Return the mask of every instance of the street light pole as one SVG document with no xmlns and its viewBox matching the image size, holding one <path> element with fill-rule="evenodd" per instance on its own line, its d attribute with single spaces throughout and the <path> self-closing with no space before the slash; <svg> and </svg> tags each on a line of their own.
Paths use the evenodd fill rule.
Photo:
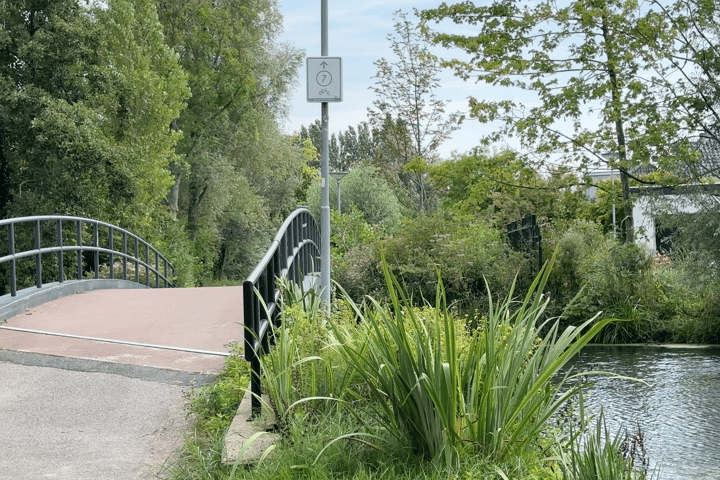
<svg viewBox="0 0 720 480">
<path fill-rule="evenodd" d="M 341 182 L 344 177 L 349 172 L 343 171 L 333 171 L 335 172 L 330 172 L 330 176 L 336 180 L 337 184 L 337 207 L 338 213 L 341 213 Z"/>
<path fill-rule="evenodd" d="M 330 315 L 331 299 L 330 262 L 330 217 L 329 194 L 329 150 L 328 146 L 329 134 L 329 102 L 321 102 L 321 129 L 322 133 L 321 156 L 321 174 L 322 178 L 321 199 L 321 230 L 322 234 L 321 249 L 321 278 L 322 298 L 325 303 L 327 314 Z M 321 57 L 328 57 L 328 0 L 321 0 Z"/>
</svg>

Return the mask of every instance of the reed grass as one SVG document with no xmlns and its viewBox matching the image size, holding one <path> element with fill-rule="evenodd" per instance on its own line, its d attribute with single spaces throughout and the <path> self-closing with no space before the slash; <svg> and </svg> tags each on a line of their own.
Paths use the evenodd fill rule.
<svg viewBox="0 0 720 480">
<path fill-rule="evenodd" d="M 557 442 L 555 459 L 560 467 L 564 480 L 644 480 L 654 478 L 654 474 L 648 475 L 648 463 L 644 448 L 644 440 L 640 431 L 630 434 L 619 431 L 612 437 L 606 423 L 603 411 L 596 418 L 594 427 L 570 436 L 570 444 L 564 448 L 561 442 Z M 584 416 L 581 404 L 581 424 Z"/>
<path fill-rule="evenodd" d="M 449 466 L 467 454 L 481 454 L 501 463 L 510 455 L 535 448 L 549 418 L 583 386 L 581 382 L 566 384 L 568 376 L 553 381 L 566 364 L 600 331 L 613 320 L 590 319 L 578 327 L 569 327 L 560 333 L 558 321 L 545 321 L 544 312 L 549 300 L 542 294 L 552 264 L 541 271 L 526 296 L 519 303 L 513 300 L 514 287 L 506 299 L 496 304 L 491 301 L 488 316 L 480 331 L 457 331 L 445 305 L 442 281 L 438 282 L 435 327 L 431 330 L 417 317 L 410 301 L 397 281 L 384 265 L 385 278 L 390 297 L 388 308 L 373 300 L 371 309 L 365 313 L 346 298 L 359 320 L 357 326 L 331 326 L 338 343 L 336 347 L 346 361 L 364 381 L 367 393 L 379 408 L 378 417 L 388 435 L 409 441 L 414 452 Z M 458 337 L 466 337 L 467 348 L 458 351 Z"/>
</svg>

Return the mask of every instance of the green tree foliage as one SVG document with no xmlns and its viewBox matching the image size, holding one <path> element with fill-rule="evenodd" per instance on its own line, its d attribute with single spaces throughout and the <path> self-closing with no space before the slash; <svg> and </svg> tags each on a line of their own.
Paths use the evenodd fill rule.
<svg viewBox="0 0 720 480">
<path fill-rule="evenodd" d="M 714 144 L 711 148 L 717 150 L 720 145 L 720 109 L 720 50 L 718 44 L 720 37 L 720 11 L 716 2 L 710 2 L 699 0 L 677 0 L 671 3 L 653 0 L 652 8 L 657 10 L 669 24 L 674 34 L 674 54 L 668 56 L 667 65 L 659 73 L 662 88 L 669 93 L 666 97 L 672 107 L 684 113 L 676 120 L 689 137 L 696 140 L 701 159 L 689 157 L 691 164 L 707 160 L 706 148 Z M 695 176 L 696 180 L 708 176 L 709 172 L 700 167 Z M 647 38 L 654 34 L 651 30 L 639 32 Z"/>
<path fill-rule="evenodd" d="M 376 226 L 389 233 L 398 226 L 402 217 L 402 207 L 396 195 L 380 173 L 372 166 L 358 166 L 349 172 L 347 176 L 341 181 L 341 208 L 344 213 L 359 212 L 368 224 Z M 319 218 L 320 208 L 320 182 L 315 182 L 308 192 L 308 202 L 311 212 Z M 337 201 L 337 189 L 333 180 L 330 190 L 330 205 L 332 209 L 336 209 Z"/>
<path fill-rule="evenodd" d="M 501 122 L 501 128 L 487 138 L 491 140 L 507 135 L 517 135 L 528 149 L 548 157 L 559 155 L 580 165 L 607 164 L 620 170 L 624 198 L 622 221 L 626 241 L 631 242 L 633 237 L 629 182 L 633 167 L 649 164 L 666 166 L 693 154 L 689 134 L 696 134 L 698 115 L 710 106 L 709 99 L 697 90 L 688 95 L 666 90 L 678 73 L 693 78 L 693 66 L 703 58 L 703 52 L 690 53 L 697 38 L 683 42 L 684 34 L 694 29 L 696 36 L 702 36 L 706 22 L 699 14 L 715 12 L 714 2 L 699 2 L 682 17 L 678 9 L 685 1 L 665 7 L 659 2 L 640 4 L 633 0 L 577 0 L 561 6 L 549 0 L 528 4 L 517 1 L 499 1 L 478 7 L 469 2 L 446 5 L 422 13 L 426 22 L 448 20 L 477 29 L 475 34 L 435 33 L 432 41 L 447 47 L 458 47 L 470 56 L 469 60 L 452 60 L 448 62 L 463 79 L 474 78 L 490 85 L 510 87 L 516 96 L 520 89 L 536 94 L 528 108 L 513 100 L 470 99 L 471 115 L 483 122 Z"/>
<path fill-rule="evenodd" d="M 506 241 L 504 230 L 495 229 L 486 222 L 462 217 L 439 211 L 431 214 L 422 214 L 403 223 L 392 236 L 387 237 L 373 249 L 373 260 L 365 268 L 373 267 L 376 276 L 370 284 L 381 285 L 382 276 L 379 271 L 381 256 L 385 258 L 392 271 L 405 285 L 417 301 L 433 299 L 439 274 L 445 287 L 448 302 L 467 310 L 479 309 L 483 312 L 487 307 L 487 285 L 498 295 L 505 295 L 509 290 L 515 274 L 522 265 L 522 255 L 510 251 Z"/>
<path fill-rule="evenodd" d="M 362 122 L 356 127 L 348 126 L 347 130 L 331 134 L 328 145 L 329 155 L 329 165 L 331 170 L 349 171 L 357 163 L 372 161 L 376 156 L 379 144 L 379 140 L 375 132 L 367 122 Z M 308 127 L 302 126 L 299 135 L 301 140 L 309 140 L 319 153 L 322 149 L 322 139 L 321 122 L 317 120 Z M 318 155 L 317 161 L 311 165 L 320 168 L 320 159 Z"/>
<path fill-rule="evenodd" d="M 3 195 L 0 210 L 6 215 L 48 214 L 52 213 L 88 216 L 122 224 L 142 234 L 152 231 L 151 224 L 171 183 L 169 164 L 176 158 L 173 148 L 179 137 L 168 128 L 172 119 L 177 117 L 188 94 L 185 76 L 177 64 L 175 53 L 165 45 L 153 3 L 148 0 L 110 0 L 105 8 L 84 9 L 75 0 L 54 1 L 7 1 L 0 4 L 0 119 L 0 166 Z"/>
<path fill-rule="evenodd" d="M 219 277 L 245 275 L 265 246 L 266 237 L 295 205 L 299 185 L 306 180 L 303 176 L 303 148 L 281 134 L 276 119 L 283 114 L 283 101 L 293 82 L 300 62 L 299 52 L 276 41 L 281 29 L 281 19 L 275 2 L 270 0 L 193 0 L 185 2 L 158 0 L 157 5 L 168 43 L 178 53 L 180 64 L 187 72 L 192 95 L 185 109 L 172 125 L 185 134 L 177 149 L 180 159 L 174 165 L 175 184 L 168 198 L 169 207 L 185 221 L 204 266 L 204 274 Z"/>
<path fill-rule="evenodd" d="M 417 210 L 427 210 L 429 199 L 432 195 L 428 184 L 427 165 L 438 161 L 438 148 L 457 127 L 454 113 L 446 119 L 445 110 L 448 102 L 436 98 L 435 91 L 439 86 L 440 61 L 430 53 L 426 38 L 407 17 L 405 13 L 398 11 L 394 13 L 395 23 L 395 34 L 388 34 L 395 60 L 391 62 L 383 57 L 376 62 L 376 85 L 371 89 L 378 95 L 373 109 L 369 109 L 369 115 L 374 128 L 382 133 L 384 158 L 380 158 L 383 167 L 396 175 L 410 194 Z"/>
<path fill-rule="evenodd" d="M 563 168 L 552 170 L 548 176 L 542 176 L 514 151 L 503 151 L 492 155 L 483 153 L 479 149 L 474 152 L 437 165 L 430 169 L 430 175 L 438 190 L 444 191 L 441 205 L 457 214 L 490 220 L 497 228 L 503 229 L 508 223 L 533 214 L 551 221 L 575 218 L 587 206 L 587 200 L 582 190 L 578 188 L 579 180 Z"/>
</svg>

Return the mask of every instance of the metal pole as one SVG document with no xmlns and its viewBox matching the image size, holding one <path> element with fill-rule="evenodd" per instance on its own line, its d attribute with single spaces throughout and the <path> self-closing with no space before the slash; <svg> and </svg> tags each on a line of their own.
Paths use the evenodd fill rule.
<svg viewBox="0 0 720 480">
<path fill-rule="evenodd" d="M 329 194 L 329 150 L 328 146 L 329 134 L 329 102 L 321 102 L 321 126 L 322 132 L 321 165 L 322 186 L 321 191 L 321 229 L 322 233 L 321 246 L 321 276 L 322 298 L 325 303 L 327 313 L 330 314 L 330 300 L 331 296 L 330 279 L 330 217 Z M 321 0 L 321 56 L 328 57 L 328 0 Z"/>
<path fill-rule="evenodd" d="M 341 184 L 341 179 L 337 179 L 337 207 L 338 213 L 341 213 L 341 189 L 340 182 Z"/>
</svg>

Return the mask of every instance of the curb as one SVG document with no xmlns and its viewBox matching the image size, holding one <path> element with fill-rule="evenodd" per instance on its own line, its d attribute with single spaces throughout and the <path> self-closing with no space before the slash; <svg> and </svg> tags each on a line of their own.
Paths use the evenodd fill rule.
<svg viewBox="0 0 720 480">
<path fill-rule="evenodd" d="M 249 386 L 245 393 L 235 416 L 226 434 L 222 455 L 222 463 L 227 466 L 236 465 L 254 465 L 267 458 L 272 458 L 275 443 L 280 439 L 280 434 L 274 433 L 275 425 L 275 416 L 268 406 L 268 398 L 263 394 L 262 411 L 259 419 L 251 420 L 251 394 Z"/>
</svg>

